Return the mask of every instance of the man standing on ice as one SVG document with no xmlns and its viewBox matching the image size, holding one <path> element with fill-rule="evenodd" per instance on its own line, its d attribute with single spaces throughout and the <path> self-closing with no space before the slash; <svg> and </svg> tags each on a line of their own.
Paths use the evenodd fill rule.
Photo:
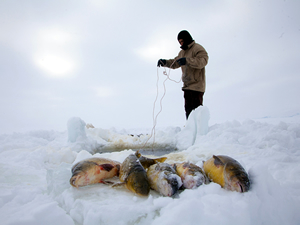
<svg viewBox="0 0 300 225">
<path fill-rule="evenodd" d="M 182 71 L 182 77 L 183 85 L 182 89 L 184 92 L 185 105 L 186 119 L 187 119 L 192 110 L 196 109 L 198 106 L 203 105 L 203 97 L 205 90 L 206 84 L 205 71 L 205 67 L 208 62 L 208 55 L 205 49 L 200 45 L 195 42 L 189 32 L 184 30 L 179 33 L 177 38 L 182 50 L 179 52 L 178 56 L 173 59 L 165 60 L 167 59 L 160 59 L 157 65 L 158 67 L 162 66 L 174 69 L 181 67 Z"/>
</svg>

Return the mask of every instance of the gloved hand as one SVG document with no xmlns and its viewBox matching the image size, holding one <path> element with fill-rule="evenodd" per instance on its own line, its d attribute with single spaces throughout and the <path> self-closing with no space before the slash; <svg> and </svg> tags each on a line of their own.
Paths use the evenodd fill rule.
<svg viewBox="0 0 300 225">
<path fill-rule="evenodd" d="M 180 66 L 186 65 L 186 58 L 179 58 L 177 61 Z"/>
<path fill-rule="evenodd" d="M 164 59 L 159 59 L 157 65 L 157 67 L 164 66 L 166 64 L 166 60 Z"/>
</svg>

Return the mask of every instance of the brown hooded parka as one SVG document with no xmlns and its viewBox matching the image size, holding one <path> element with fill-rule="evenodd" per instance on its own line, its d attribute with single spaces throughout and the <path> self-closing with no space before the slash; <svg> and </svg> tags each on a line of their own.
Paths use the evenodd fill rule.
<svg viewBox="0 0 300 225">
<path fill-rule="evenodd" d="M 181 67 L 176 60 L 185 57 L 186 59 L 186 65 L 181 66 L 182 72 L 182 77 L 183 85 L 182 90 L 191 90 L 201 92 L 205 92 L 206 84 L 205 71 L 205 67 L 208 62 L 208 55 L 205 49 L 200 45 L 192 41 L 188 46 L 187 50 L 181 50 L 178 55 L 178 56 L 173 59 L 166 60 L 166 64 L 163 66 L 175 69 Z"/>
</svg>

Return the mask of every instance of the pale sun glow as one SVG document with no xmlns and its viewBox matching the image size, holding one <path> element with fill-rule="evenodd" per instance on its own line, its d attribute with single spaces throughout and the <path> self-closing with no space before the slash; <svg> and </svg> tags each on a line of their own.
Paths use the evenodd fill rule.
<svg viewBox="0 0 300 225">
<path fill-rule="evenodd" d="M 73 71 L 74 73 L 75 66 L 74 57 L 73 59 L 74 41 L 70 34 L 60 29 L 54 28 L 50 28 L 46 29 L 40 30 L 37 36 L 38 40 L 37 39 L 38 48 L 34 58 L 35 63 L 46 73 L 46 75 L 59 78 L 66 77 L 70 76 Z"/>
<path fill-rule="evenodd" d="M 65 57 L 53 54 L 48 54 L 44 56 L 36 57 L 36 61 L 40 68 L 41 68 L 46 71 L 49 75 L 56 77 L 68 76 L 72 70 L 73 70 L 74 66 L 71 60 L 70 60 Z"/>
</svg>

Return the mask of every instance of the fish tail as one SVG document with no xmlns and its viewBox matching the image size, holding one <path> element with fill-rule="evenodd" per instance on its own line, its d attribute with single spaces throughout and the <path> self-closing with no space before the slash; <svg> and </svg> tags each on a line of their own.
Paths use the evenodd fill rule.
<svg viewBox="0 0 300 225">
<path fill-rule="evenodd" d="M 161 162 L 160 163 L 164 162 L 167 158 L 168 157 L 160 157 L 162 158 L 158 158 L 154 159 L 155 163 Z"/>
<path fill-rule="evenodd" d="M 137 158 L 140 158 L 141 157 L 141 153 L 140 155 L 139 150 L 137 150 L 135 154 Z"/>
<path fill-rule="evenodd" d="M 125 182 L 120 182 L 118 183 L 114 183 L 111 187 L 115 188 L 116 187 L 125 186 Z"/>
</svg>

